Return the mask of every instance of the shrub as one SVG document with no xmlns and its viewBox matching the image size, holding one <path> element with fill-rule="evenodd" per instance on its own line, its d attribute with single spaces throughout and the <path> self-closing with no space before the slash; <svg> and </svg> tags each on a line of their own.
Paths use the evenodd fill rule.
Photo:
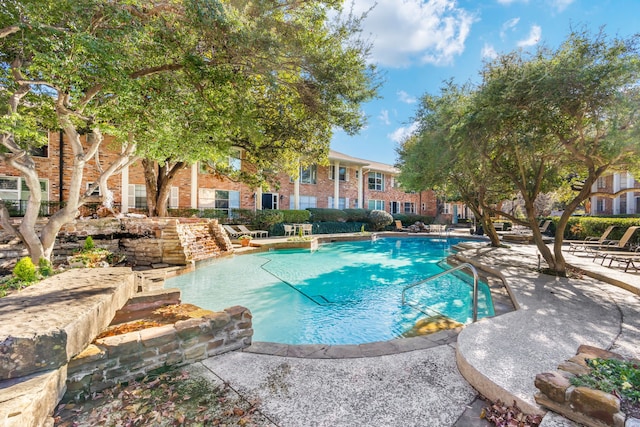
<svg viewBox="0 0 640 427">
<path fill-rule="evenodd" d="M 311 214 L 311 212 L 307 210 L 283 210 L 279 212 L 281 212 L 283 216 L 282 222 L 287 223 L 301 223 L 309 221 Z"/>
<path fill-rule="evenodd" d="M 373 229 L 376 231 L 382 230 L 385 226 L 389 225 L 394 222 L 392 215 L 386 211 L 378 210 L 371 210 L 369 217 L 369 221 Z"/>
<path fill-rule="evenodd" d="M 319 222 L 313 224 L 313 234 L 328 234 L 349 233 L 353 233 L 360 232 L 363 225 L 367 231 L 370 229 L 369 223 L 353 222 Z"/>
<path fill-rule="evenodd" d="M 317 208 L 308 208 L 307 210 L 311 213 L 310 220 L 313 222 L 346 222 L 348 217 L 347 213 L 344 211 L 339 209 Z"/>
<path fill-rule="evenodd" d="M 45 258 L 40 258 L 39 262 L 38 263 L 38 269 L 41 276 L 46 277 L 53 275 L 53 269 L 50 261 Z"/>
<path fill-rule="evenodd" d="M 85 240 L 83 250 L 86 251 L 90 251 L 94 249 L 95 247 L 95 245 L 92 237 L 91 236 L 87 236 L 87 237 Z"/>
<path fill-rule="evenodd" d="M 369 215 L 371 210 L 363 209 L 345 209 L 343 210 L 347 215 L 347 222 L 368 222 Z"/>
<path fill-rule="evenodd" d="M 14 276 L 18 278 L 21 282 L 31 283 L 37 280 L 36 268 L 32 261 L 30 257 L 22 257 L 16 264 L 13 270 Z"/>
<path fill-rule="evenodd" d="M 415 224 L 417 222 L 421 222 L 425 224 L 433 224 L 434 218 L 429 216 L 425 216 L 416 214 L 394 214 L 393 217 L 396 220 L 400 220 L 403 225 L 407 226 Z"/>
<path fill-rule="evenodd" d="M 204 209 L 199 212 L 199 217 L 204 218 L 216 219 L 220 220 L 221 223 L 225 222 L 228 218 L 228 214 L 226 211 L 217 209 Z"/>
<path fill-rule="evenodd" d="M 640 218 L 624 217 L 580 217 L 576 216 L 570 218 L 564 233 L 564 239 L 583 240 L 587 237 L 591 236 L 598 237 L 603 233 L 608 226 L 617 226 L 608 237 L 613 240 L 620 239 L 628 227 L 636 225 L 640 227 Z M 559 220 L 559 216 L 551 218 L 554 231 Z"/>
<path fill-rule="evenodd" d="M 252 224 L 256 229 L 265 230 L 269 230 L 276 224 L 283 222 L 283 216 L 282 211 L 276 210 L 262 210 L 255 213 L 255 218 Z"/>
<path fill-rule="evenodd" d="M 169 208 L 168 211 L 169 216 L 174 217 L 192 217 L 197 216 L 200 214 L 200 210 L 196 209 L 186 208 Z"/>
</svg>

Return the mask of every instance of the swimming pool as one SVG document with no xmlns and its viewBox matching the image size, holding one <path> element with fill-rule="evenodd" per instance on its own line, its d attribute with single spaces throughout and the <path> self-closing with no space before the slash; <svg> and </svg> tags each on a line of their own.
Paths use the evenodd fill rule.
<svg viewBox="0 0 640 427">
<path fill-rule="evenodd" d="M 253 315 L 254 340 L 290 344 L 357 344 L 394 339 L 411 329 L 418 320 L 429 315 L 442 314 L 461 323 L 468 323 L 472 316 L 472 281 L 463 275 L 449 275 L 407 291 L 407 298 L 420 306 L 421 311 L 401 303 L 401 294 L 404 286 L 443 271 L 441 262 L 451 251 L 451 246 L 462 239 L 402 238 L 381 238 L 374 241 L 360 241 L 323 244 L 316 251 L 302 250 L 280 250 L 239 256 L 218 260 L 191 273 L 168 279 L 165 286 L 182 289 L 182 301 L 215 311 L 236 305 L 248 307 Z M 494 315 L 489 288 L 485 283 L 479 283 L 478 318 Z"/>
</svg>

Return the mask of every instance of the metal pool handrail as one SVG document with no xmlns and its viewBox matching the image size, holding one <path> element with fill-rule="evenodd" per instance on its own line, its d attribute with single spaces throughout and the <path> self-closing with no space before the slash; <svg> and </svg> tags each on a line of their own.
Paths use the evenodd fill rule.
<svg viewBox="0 0 640 427">
<path fill-rule="evenodd" d="M 478 291 L 478 274 L 476 268 L 472 264 L 468 263 L 464 263 L 455 267 L 409 285 L 405 286 L 402 291 L 402 305 L 406 304 L 405 294 L 408 289 L 421 285 L 436 279 L 440 277 L 466 268 L 470 269 L 473 275 L 473 322 L 477 322 L 477 317 L 478 311 L 477 307 Z"/>
</svg>

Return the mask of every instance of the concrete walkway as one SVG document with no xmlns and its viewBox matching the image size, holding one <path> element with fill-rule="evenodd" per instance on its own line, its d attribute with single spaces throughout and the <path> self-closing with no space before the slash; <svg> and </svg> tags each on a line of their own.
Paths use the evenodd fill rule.
<svg viewBox="0 0 640 427">
<path fill-rule="evenodd" d="M 520 407 L 530 412 L 542 412 L 533 399 L 535 391 L 533 380 L 537 373 L 555 370 L 558 364 L 573 355 L 580 344 L 588 344 L 640 358 L 640 275 L 603 267 L 587 258 L 567 256 L 569 263 L 597 275 L 607 276 L 639 291 L 635 294 L 583 275 L 577 278 L 563 279 L 541 274 L 537 270 L 538 260 L 536 246 L 514 245 L 508 249 L 489 248 L 482 244 L 473 244 L 460 255 L 469 260 L 498 269 L 507 279 L 520 310 L 468 325 L 460 333 L 456 343 L 451 336 L 436 345 L 397 344 L 399 340 L 378 344 L 388 350 L 378 352 L 344 348 L 329 348 L 325 346 L 304 350 L 257 343 L 246 352 L 235 352 L 208 359 L 192 368 L 218 381 L 223 380 L 248 400 L 259 399 L 261 412 L 277 426 L 475 426 L 484 424 L 465 413 L 478 394 L 469 383 L 486 396 L 509 402 L 516 400 Z M 543 427 L 570 426 L 575 424 L 550 413 L 543 421 Z M 388 354 L 394 343 L 402 353 Z M 257 354 L 251 351 L 269 352 L 273 355 Z M 341 355 L 351 358 L 328 358 Z"/>
</svg>

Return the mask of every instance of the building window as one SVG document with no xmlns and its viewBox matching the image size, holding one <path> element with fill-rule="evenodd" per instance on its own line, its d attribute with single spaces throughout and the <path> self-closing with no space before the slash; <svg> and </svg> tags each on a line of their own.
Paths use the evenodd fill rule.
<svg viewBox="0 0 640 427">
<path fill-rule="evenodd" d="M 236 209 L 240 208 L 240 195 L 239 191 L 215 190 L 214 208 L 224 212 L 230 217 L 232 212 L 232 209 Z"/>
<path fill-rule="evenodd" d="M 451 212 L 451 204 L 449 203 L 445 203 L 443 206 L 443 214 L 450 214 Z"/>
<path fill-rule="evenodd" d="M 299 196 L 299 209 L 302 210 L 309 208 L 316 208 L 317 206 L 317 198 L 314 196 Z M 294 195 L 290 195 L 290 209 L 294 209 Z"/>
<path fill-rule="evenodd" d="M 384 210 L 384 201 L 382 200 L 368 200 L 368 209 L 371 210 Z"/>
<path fill-rule="evenodd" d="M 147 209 L 146 190 L 146 186 L 138 184 L 129 184 L 129 188 L 128 201 L 129 207 L 137 209 Z"/>
<path fill-rule="evenodd" d="M 604 213 L 606 209 L 606 199 L 600 198 L 597 199 L 596 207 L 597 213 Z"/>
<path fill-rule="evenodd" d="M 33 147 L 29 149 L 30 154 L 34 157 L 39 157 L 48 158 L 48 145 L 47 144 L 37 147 Z"/>
<path fill-rule="evenodd" d="M 393 202 L 390 202 L 390 206 L 391 214 L 396 214 L 400 213 L 400 202 L 395 201 L 391 201 Z"/>
<path fill-rule="evenodd" d="M 229 154 L 226 158 L 226 162 L 224 158 L 218 161 L 212 160 L 204 160 L 199 162 L 199 174 L 210 174 L 214 173 L 218 170 L 222 173 L 231 171 L 233 172 L 237 172 L 241 170 L 242 162 L 242 151 L 238 149 L 231 149 Z"/>
<path fill-rule="evenodd" d="M 621 172 L 620 175 L 620 189 L 626 189 L 628 188 L 627 181 L 627 172 Z"/>
<path fill-rule="evenodd" d="M 622 214 L 627 214 L 627 198 L 625 194 L 624 196 L 620 197 L 619 200 L 619 213 Z"/>
<path fill-rule="evenodd" d="M 0 177 L 0 197 L 4 200 L 19 200 L 20 196 L 19 184 L 20 180 L 16 177 Z"/>
<path fill-rule="evenodd" d="M 230 154 L 228 158 L 228 163 L 231 170 L 236 172 L 241 170 L 242 160 L 241 162 L 242 152 L 238 149 L 232 149 Z"/>
<path fill-rule="evenodd" d="M 338 209 L 343 209 L 348 208 L 348 198 L 339 198 L 338 203 Z M 328 197 L 328 208 L 335 208 L 334 205 L 334 198 L 332 197 Z"/>
<path fill-rule="evenodd" d="M 606 188 L 606 182 L 605 178 L 601 176 L 601 177 L 598 178 L 597 183 L 597 188 L 601 189 Z"/>
<path fill-rule="evenodd" d="M 342 181 L 347 181 L 347 168 L 340 165 L 339 170 L 339 180 Z M 335 176 L 335 165 L 332 165 L 329 170 L 329 179 L 333 180 Z"/>
<path fill-rule="evenodd" d="M 376 172 L 369 172 L 368 177 L 368 189 L 378 191 L 384 191 L 384 176 L 382 173 Z"/>
<path fill-rule="evenodd" d="M 179 187 L 172 186 L 170 189 L 169 205 L 167 206 L 170 208 L 178 208 L 179 206 Z"/>
<path fill-rule="evenodd" d="M 92 182 L 88 182 L 87 185 L 87 191 L 90 190 L 94 185 L 96 186 L 92 189 L 94 190 L 87 196 L 97 196 L 99 197 L 101 195 L 100 190 L 98 183 Z"/>
<path fill-rule="evenodd" d="M 426 211 L 426 203 L 422 203 L 421 206 L 421 210 L 422 212 Z"/>
<path fill-rule="evenodd" d="M 300 183 L 307 184 L 316 184 L 317 169 L 316 165 L 312 165 L 308 167 L 300 169 Z"/>
<path fill-rule="evenodd" d="M 405 202 L 404 205 L 404 213 L 410 214 L 411 213 L 415 213 L 415 203 L 409 202 Z"/>
</svg>

